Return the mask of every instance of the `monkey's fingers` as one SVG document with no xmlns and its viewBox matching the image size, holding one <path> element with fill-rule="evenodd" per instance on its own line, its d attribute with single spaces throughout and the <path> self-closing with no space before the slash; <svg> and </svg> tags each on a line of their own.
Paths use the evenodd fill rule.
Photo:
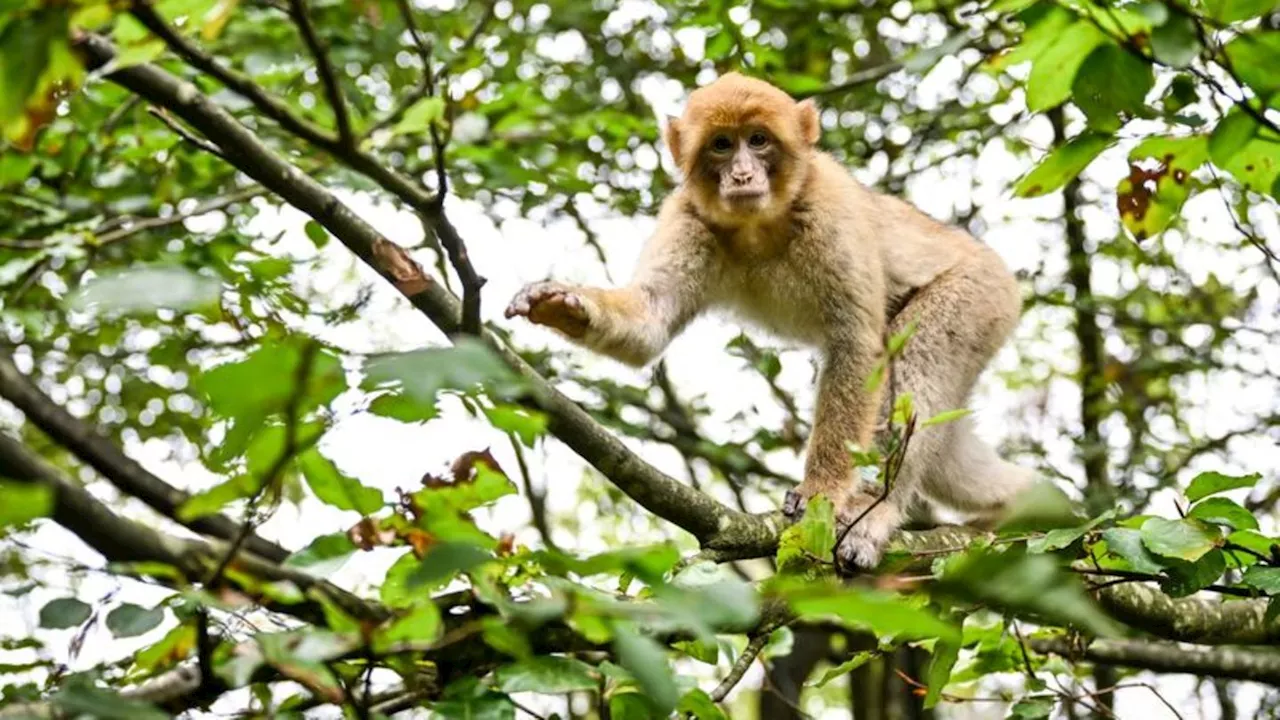
<svg viewBox="0 0 1280 720">
<path fill-rule="evenodd" d="M 528 317 L 535 306 L 547 299 L 565 292 L 564 288 L 549 281 L 543 281 L 525 285 L 513 298 L 503 314 L 508 318 L 518 316 Z"/>
<path fill-rule="evenodd" d="M 580 297 L 570 292 L 560 291 L 538 301 L 531 307 L 528 317 L 532 322 L 553 327 L 574 337 L 581 337 L 586 331 L 590 321 L 587 311 Z"/>
<path fill-rule="evenodd" d="M 800 519 L 803 515 L 807 501 L 805 497 L 795 489 L 787 491 L 781 511 L 788 517 L 794 521 Z"/>
</svg>

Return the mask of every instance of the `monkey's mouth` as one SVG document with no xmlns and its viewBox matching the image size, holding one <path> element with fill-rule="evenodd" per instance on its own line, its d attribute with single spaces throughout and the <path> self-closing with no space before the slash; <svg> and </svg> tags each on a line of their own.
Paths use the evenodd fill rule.
<svg viewBox="0 0 1280 720">
<path fill-rule="evenodd" d="M 763 202 L 768 197 L 769 189 L 767 183 L 758 185 L 748 185 L 721 189 L 721 199 L 730 204 L 755 205 Z"/>
</svg>

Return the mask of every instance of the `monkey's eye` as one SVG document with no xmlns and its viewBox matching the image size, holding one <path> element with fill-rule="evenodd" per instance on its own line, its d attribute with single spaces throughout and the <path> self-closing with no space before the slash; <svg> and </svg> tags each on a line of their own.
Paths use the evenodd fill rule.
<svg viewBox="0 0 1280 720">
<path fill-rule="evenodd" d="M 768 136 L 762 132 L 757 132 L 750 135 L 748 142 L 750 147 L 757 149 L 765 147 L 769 142 Z"/>
<path fill-rule="evenodd" d="M 714 153 L 727 153 L 732 149 L 733 145 L 732 140 L 726 135 L 717 135 L 711 142 L 711 148 Z"/>
</svg>

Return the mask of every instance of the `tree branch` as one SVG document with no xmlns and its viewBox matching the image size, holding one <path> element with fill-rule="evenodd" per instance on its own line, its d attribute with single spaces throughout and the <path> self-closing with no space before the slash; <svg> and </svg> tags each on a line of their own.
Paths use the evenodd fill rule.
<svg viewBox="0 0 1280 720">
<path fill-rule="evenodd" d="M 1272 645 L 1280 643 L 1280 619 L 1268 619 L 1266 615 L 1267 599 L 1244 599 L 1224 602 L 1215 598 L 1171 598 L 1152 586 L 1141 583 L 1125 583 L 1101 589 L 1098 594 L 1099 603 L 1121 622 L 1159 637 L 1180 642 L 1214 645 Z"/>
<path fill-rule="evenodd" d="M 1083 660 L 1095 663 L 1142 669 L 1165 673 L 1186 673 L 1280 685 L 1280 654 L 1273 652 L 1229 647 L 1201 648 L 1188 648 L 1172 643 L 1131 640 L 1096 640 L 1080 648 L 1063 639 L 1033 638 L 1029 642 L 1030 647 L 1038 653 L 1059 655 L 1068 660 Z"/>
<path fill-rule="evenodd" d="M 188 578 L 203 579 L 222 556 L 227 543 L 173 537 L 156 531 L 142 523 L 121 517 L 28 448 L 7 434 L 0 433 L 0 473 L 16 481 L 44 485 L 54 493 L 53 520 L 75 534 L 111 562 L 126 563 L 152 561 L 175 567 Z M 273 581 L 289 580 L 311 598 L 318 593 L 357 619 L 380 622 L 390 616 L 387 610 L 305 572 L 284 567 L 246 552 L 240 552 L 233 563 L 236 573 L 229 573 L 225 581 L 269 608 L 321 626 L 327 625 L 322 608 L 313 598 L 296 604 L 276 603 L 261 594 L 256 588 L 237 579 L 244 577 Z M 172 577 L 162 574 L 154 578 L 163 583 L 172 583 Z"/>
<path fill-rule="evenodd" d="M 319 39 L 314 25 L 308 15 L 304 0 L 289 0 L 291 15 L 316 63 L 317 70 L 335 117 L 339 142 L 345 146 L 352 146 L 354 142 L 350 119 L 337 77 L 325 49 Z"/>
<path fill-rule="evenodd" d="M 154 475 L 123 453 L 114 443 L 87 424 L 75 418 L 59 406 L 18 369 L 6 351 L 0 351 L 0 394 L 23 412 L 27 419 L 122 491 L 139 499 L 158 512 L 181 523 L 196 532 L 227 540 L 237 537 L 241 532 L 240 526 L 223 515 L 208 515 L 186 522 L 177 519 L 177 510 L 190 496 Z M 255 554 L 272 561 L 283 561 L 290 551 L 253 533 L 246 540 L 245 547 Z"/>
<path fill-rule="evenodd" d="M 299 117 L 280 99 L 271 95 L 247 76 L 220 64 L 209 54 L 168 25 L 147 0 L 133 0 L 130 9 L 135 18 L 185 61 L 251 102 L 261 113 L 274 121 L 285 131 L 319 148 L 370 179 L 421 214 L 434 220 L 438 213 L 435 196 L 406 177 L 386 167 L 373 156 L 351 145 L 344 145 L 340 138 L 306 119 Z M 115 56 L 108 43 L 101 40 L 103 49 Z"/>
<path fill-rule="evenodd" d="M 376 270 L 447 335 L 461 330 L 459 302 L 454 295 L 427 275 L 403 248 L 388 240 L 336 198 L 329 190 L 275 153 L 218 104 L 212 102 L 193 85 L 147 62 L 110 71 L 107 78 L 175 114 L 222 148 L 227 161 L 324 226 L 361 260 Z M 781 526 L 781 515 L 755 516 L 740 513 L 662 473 L 629 450 L 618 438 L 594 421 L 581 407 L 553 388 L 496 335 L 485 330 L 480 338 L 532 387 L 530 401 L 550 417 L 549 429 L 641 506 L 687 530 L 709 548 L 724 547 L 753 558 L 771 552 Z M 86 33 L 76 43 L 91 71 L 100 69 L 115 56 L 109 41 Z"/>
</svg>

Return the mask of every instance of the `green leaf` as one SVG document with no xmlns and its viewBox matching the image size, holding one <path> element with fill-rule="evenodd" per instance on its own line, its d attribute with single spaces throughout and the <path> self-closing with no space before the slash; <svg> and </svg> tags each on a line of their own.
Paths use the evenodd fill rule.
<svg viewBox="0 0 1280 720">
<path fill-rule="evenodd" d="M 780 594 L 800 617 L 808 619 L 835 619 L 850 627 L 869 630 L 879 636 L 890 635 L 906 639 L 921 639 L 937 637 L 959 637 L 959 628 L 939 618 L 927 610 L 909 605 L 896 596 L 864 588 L 846 587 L 824 583 L 794 583 L 778 585 Z"/>
<path fill-rule="evenodd" d="M 317 249 L 321 249 L 328 243 L 330 236 L 327 230 L 320 224 L 313 220 L 308 220 L 304 226 L 304 231 L 306 235 L 312 242 Z"/>
<path fill-rule="evenodd" d="M 806 685 L 819 688 L 823 687 L 833 680 L 849 673 L 863 665 L 876 655 L 869 651 L 856 652 L 847 660 L 829 669 L 818 679 L 807 682 Z"/>
<path fill-rule="evenodd" d="M 1277 540 L 1251 530 L 1235 531 L 1227 536 L 1227 542 L 1247 549 L 1264 556 L 1269 557 L 1280 552 L 1280 545 L 1277 544 Z"/>
<path fill-rule="evenodd" d="M 948 423 L 970 415 L 973 410 L 966 408 L 961 408 L 940 412 L 922 422 L 920 427 L 926 427 Z"/>
<path fill-rule="evenodd" d="M 234 419 L 241 432 L 250 435 L 259 430 L 267 418 L 293 408 L 301 415 L 330 402 L 346 389 L 345 375 L 338 358 L 330 353 L 310 346 L 310 340 L 291 336 L 265 342 L 242 360 L 219 365 L 200 375 L 194 383 L 196 390 L 204 396 L 210 408 L 219 416 Z"/>
<path fill-rule="evenodd" d="M 527 447 L 533 447 L 537 438 L 543 436 L 546 432 L 548 421 L 546 415 L 540 412 L 510 405 L 499 405 L 484 410 L 486 416 L 494 427 L 514 435 Z"/>
<path fill-rule="evenodd" d="M 66 629 L 76 627 L 88 620 L 91 615 L 92 610 L 89 605 L 74 598 L 59 598 L 46 603 L 39 612 L 39 619 L 40 627 L 50 629 Z"/>
<path fill-rule="evenodd" d="M 1196 502 L 1208 496 L 1240 488 L 1252 488 L 1262 476 L 1257 473 L 1244 476 L 1232 476 L 1210 471 L 1201 473 L 1192 480 L 1185 493 L 1188 500 Z"/>
<path fill-rule="evenodd" d="M 988 67 L 994 70 L 1004 70 L 1027 61 L 1033 61 L 1044 53 L 1057 42 L 1065 30 L 1078 20 L 1076 14 L 1056 4 L 1042 3 L 1036 3 L 1020 12 L 1021 18 L 1027 25 L 1020 42 L 1008 51 L 996 55 L 988 61 Z"/>
<path fill-rule="evenodd" d="M 473 678 L 466 678 L 462 681 L 453 683 L 446 689 L 445 698 L 431 704 L 433 719 L 437 717 L 452 720 L 515 720 L 515 706 L 506 695 L 493 692 L 482 686 Z"/>
<path fill-rule="evenodd" d="M 1275 73 L 1276 59 L 1280 57 L 1280 32 L 1273 31 L 1239 35 L 1224 46 L 1225 54 L 1237 76 L 1263 99 L 1267 100 L 1280 91 L 1280 73 Z"/>
<path fill-rule="evenodd" d="M 491 554 L 476 546 L 467 543 L 447 542 L 440 542 L 431 546 L 415 570 L 407 577 L 407 587 L 411 589 L 428 584 L 437 585 L 442 580 L 450 578 L 459 573 L 467 571 L 492 559 Z"/>
<path fill-rule="evenodd" d="M 191 496 L 178 507 L 177 516 L 179 520 L 185 522 L 217 512 L 230 503 L 251 496 L 256 490 L 259 484 L 250 476 L 240 476 L 223 482 Z"/>
<path fill-rule="evenodd" d="M 759 601 L 755 589 L 723 565 L 703 560 L 688 566 L 673 578 L 669 586 L 654 588 L 654 596 L 672 617 L 694 622 L 706 629 L 727 628 L 743 630 L 755 625 L 758 619 Z"/>
<path fill-rule="evenodd" d="M 1251 512 L 1230 499 L 1218 497 L 1210 497 L 1193 506 L 1187 515 L 1210 523 L 1226 526 L 1234 530 L 1258 530 L 1258 522 Z"/>
<path fill-rule="evenodd" d="M 4 497 L 4 502 L 0 504 L 0 528 L 10 526 L 19 525 L 41 517 L 47 517 L 53 510 L 54 498 L 52 489 L 44 485 L 14 482 L 0 481 L 0 497 Z"/>
<path fill-rule="evenodd" d="M 780 573 L 804 573 L 823 563 L 832 563 L 836 537 L 835 517 L 833 504 L 824 496 L 819 495 L 811 498 L 806 506 L 804 514 L 798 522 L 784 529 L 779 540 L 777 555 L 777 566 Z"/>
<path fill-rule="evenodd" d="M 1106 542 L 1108 553 L 1119 557 L 1126 561 L 1133 570 L 1140 572 L 1152 574 L 1160 573 L 1166 565 L 1156 556 L 1151 554 L 1143 543 L 1141 533 L 1138 529 L 1124 528 L 1108 528 L 1102 532 L 1102 538 Z"/>
<path fill-rule="evenodd" d="M 394 621 L 381 635 L 382 643 L 410 642 L 423 644 L 433 642 L 440 636 L 443 626 L 439 609 L 435 604 L 429 601 L 415 603 L 408 613 Z"/>
<path fill-rule="evenodd" d="M 556 694 L 587 690 L 595 690 L 599 684 L 592 667 L 582 661 L 567 657 L 548 656 L 532 658 L 499 668 L 496 672 L 496 688 L 505 693 L 523 692 L 533 692 Z"/>
<path fill-rule="evenodd" d="M 54 704 L 68 717 L 86 716 L 106 720 L 163 720 L 169 716 L 150 704 L 139 700 L 126 698 L 111 690 L 94 686 L 93 681 L 83 675 L 76 675 L 65 681 L 61 689 L 52 698 Z"/>
<path fill-rule="evenodd" d="M 69 49 L 69 13 L 67 7 L 51 6 L 38 9 L 15 22 L 0 26 L 0 131 L 19 148 L 28 149 L 33 145 L 35 132 L 45 119 L 52 116 L 56 86 L 63 81 L 74 87 L 84 73 Z"/>
<path fill-rule="evenodd" d="M 1130 152 L 1130 173 L 1117 185 L 1117 206 L 1124 226 L 1140 241 L 1161 233 L 1176 218 L 1189 195 L 1193 181 L 1191 174 L 1204 163 L 1208 155 L 1207 136 L 1199 135 L 1184 138 L 1162 137 L 1147 138 Z"/>
<path fill-rule="evenodd" d="M 1218 580 L 1226 569 L 1226 561 L 1222 551 L 1215 549 L 1202 556 L 1194 564 L 1175 560 L 1165 571 L 1167 579 L 1161 582 L 1162 589 L 1172 597 L 1185 597 L 1201 590 Z"/>
<path fill-rule="evenodd" d="M 947 561 L 938 587 L 961 601 L 985 604 L 1008 612 L 1033 614 L 1052 622 L 1071 624 L 1102 637 L 1115 636 L 1119 630 L 1117 624 L 1100 610 L 1076 577 L 1064 571 L 1055 560 L 1044 554 L 1025 554 L 1015 547 L 1002 552 L 977 548 Z"/>
<path fill-rule="evenodd" d="M 117 314 L 151 313 L 158 309 L 193 310 L 216 306 L 221 296 L 222 285 L 218 279 L 201 275 L 182 267 L 146 266 L 105 272 L 86 283 L 68 297 L 67 304 L 73 310 Z"/>
<path fill-rule="evenodd" d="M 1155 554 L 1190 562 L 1198 559 L 1206 553 L 1218 546 L 1221 540 L 1220 533 L 1210 525 L 1194 519 L 1179 519 L 1175 520 L 1153 517 L 1144 522 L 1141 528 L 1141 534 L 1144 545 Z"/>
<path fill-rule="evenodd" d="M 1276 0 L 1205 0 L 1204 5 L 1206 13 L 1208 17 L 1221 23 L 1232 23 L 1250 19 L 1280 9 Z"/>
<path fill-rule="evenodd" d="M 1271 131 L 1262 129 L 1244 147 L 1230 157 L 1221 167 L 1232 175 L 1245 190 L 1261 193 L 1275 193 L 1274 186 L 1280 178 L 1280 136 Z"/>
<path fill-rule="evenodd" d="M 615 623 L 613 647 L 619 661 L 635 678 L 650 701 L 655 705 L 658 712 L 664 716 L 676 706 L 680 696 L 669 666 L 665 649 L 653 639 L 642 635 L 626 623 Z"/>
<path fill-rule="evenodd" d="M 327 577 L 341 568 L 358 549 L 346 532 L 317 536 L 308 546 L 286 558 L 283 564 L 288 567 L 299 568 L 316 577 Z"/>
<path fill-rule="evenodd" d="M 1156 60 L 1172 67 L 1181 68 L 1189 66 L 1203 49 L 1194 19 L 1181 15 L 1176 15 L 1154 29 L 1151 36 L 1151 49 Z"/>
<path fill-rule="evenodd" d="M 482 636 L 486 644 L 498 651 L 519 659 L 527 659 L 533 656 L 533 650 L 527 635 L 504 618 L 491 617 L 483 619 L 483 629 Z"/>
<path fill-rule="evenodd" d="M 711 698 L 706 692 L 695 687 L 683 696 L 677 706 L 676 710 L 683 717 L 691 717 L 697 720 L 727 720 L 727 716 Z"/>
<path fill-rule="evenodd" d="M 443 98 L 433 96 L 421 99 L 406 109 L 401 119 L 393 128 L 393 132 L 397 134 L 413 134 L 426 133 L 430 128 L 432 124 L 443 119 L 445 106 Z"/>
<path fill-rule="evenodd" d="M 952 670 L 957 662 L 961 646 L 959 639 L 940 639 L 934 646 L 926 674 L 927 682 L 927 689 L 923 704 L 924 708 L 933 708 L 941 698 L 942 691 L 949 682 Z"/>
<path fill-rule="evenodd" d="M 999 527 L 1001 534 L 1024 534 L 1028 532 L 1078 526 L 1083 519 L 1076 513 L 1074 505 L 1061 489 L 1051 482 L 1042 480 L 1034 483 L 1015 498 Z"/>
<path fill-rule="evenodd" d="M 672 643 L 673 648 L 701 662 L 713 665 L 717 664 L 719 657 L 719 643 L 713 641 L 691 640 Z"/>
<path fill-rule="evenodd" d="M 352 510 L 363 515 L 372 515 L 384 506 L 385 500 L 381 491 L 364 485 L 359 481 L 340 472 L 333 463 L 322 455 L 317 448 L 311 447 L 298 456 L 297 461 L 307 483 L 318 498 L 325 503 L 342 510 Z"/>
<path fill-rule="evenodd" d="M 1056 707 L 1058 700 L 1054 697 L 1024 697 L 1012 706 L 1009 711 L 1008 720 L 1048 720 Z"/>
<path fill-rule="evenodd" d="M 1111 139 L 1108 135 L 1094 132 L 1085 132 L 1052 152 L 1016 184 L 1013 192 L 1020 197 L 1036 197 L 1055 191 L 1077 176 L 1091 163 L 1094 158 L 1110 145 Z"/>
<path fill-rule="evenodd" d="M 1245 112 L 1237 108 L 1228 113 L 1213 131 L 1209 143 L 1209 155 L 1214 164 L 1223 168 L 1243 149 L 1254 139 L 1259 128 L 1257 122 Z"/>
<path fill-rule="evenodd" d="M 109 612 L 106 618 L 106 626 L 116 638 L 133 637 L 144 634 L 157 627 L 164 620 L 164 612 L 163 608 L 148 609 L 131 603 L 124 603 Z"/>
<path fill-rule="evenodd" d="M 366 379 L 364 385 L 368 389 L 393 388 L 415 402 L 433 408 L 440 391 L 459 391 L 470 392 L 482 387 L 497 396 L 513 396 L 522 390 L 525 385 L 490 348 L 471 338 L 460 338 L 452 348 L 433 348 L 403 353 L 378 356 L 365 363 Z"/>
<path fill-rule="evenodd" d="M 1092 22 L 1080 20 L 1069 25 L 1043 53 L 1034 59 L 1026 87 L 1026 99 L 1028 110 L 1041 111 L 1057 106 L 1070 97 L 1073 84 L 1078 70 L 1092 51 L 1107 39 Z"/>
<path fill-rule="evenodd" d="M 134 658 L 134 665 L 139 671 L 147 672 L 176 665 L 184 660 L 195 650 L 197 638 L 196 627 L 192 624 L 182 624 L 176 626 L 157 642 L 139 651 Z"/>
<path fill-rule="evenodd" d="M 1280 595 L 1280 568 L 1260 565 L 1253 565 L 1246 569 L 1241 579 L 1241 583 L 1258 590 L 1268 595 Z"/>
<path fill-rule="evenodd" d="M 1154 84 L 1154 73 L 1150 63 L 1111 43 L 1105 43 L 1094 50 L 1080 68 L 1073 83 L 1071 99 L 1087 116 L 1091 127 L 1108 132 L 1117 131 L 1126 119 L 1144 114 L 1146 108 L 1145 99 Z"/>
<path fill-rule="evenodd" d="M 1052 530 L 1041 537 L 1030 540 L 1027 544 L 1027 552 L 1032 553 L 1040 553 L 1053 551 L 1066 548 L 1101 523 L 1111 520 L 1114 516 L 1114 511 L 1108 511 L 1086 523 L 1074 528 L 1061 528 Z"/>
</svg>

